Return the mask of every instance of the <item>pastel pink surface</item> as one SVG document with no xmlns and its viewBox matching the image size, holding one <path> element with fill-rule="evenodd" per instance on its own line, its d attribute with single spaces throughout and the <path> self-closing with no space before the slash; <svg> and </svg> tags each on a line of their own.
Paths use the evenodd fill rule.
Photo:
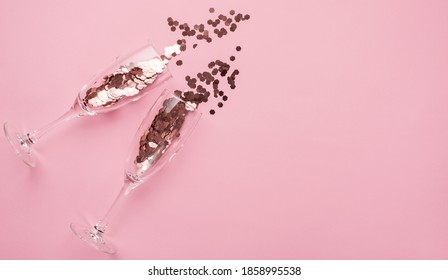
<svg viewBox="0 0 448 280">
<path fill-rule="evenodd" d="M 171 88 L 185 88 L 183 76 L 203 71 L 210 60 L 237 55 L 235 63 L 240 70 L 236 89 L 215 116 L 209 116 L 207 110 L 187 144 L 173 162 L 131 195 L 107 233 L 119 252 L 113 257 L 93 250 L 78 240 L 69 229 L 70 222 L 94 222 L 103 215 L 120 188 L 124 162 L 132 136 L 156 96 L 150 96 L 114 112 L 73 121 L 45 136 L 35 147 L 39 155 L 39 166 L 31 170 L 15 157 L 4 137 L 0 138 L 0 249 L 0 259 L 448 259 L 448 35 L 448 1 L 265 1 L 255 4 L 248 1 L 170 1 L 57 1 L 0 1 L 0 119 L 35 129 L 52 120 L 69 108 L 82 85 L 119 53 L 142 45 L 149 39 L 160 48 L 180 38 L 168 29 L 166 19 L 169 15 L 182 22 L 205 22 L 209 17 L 208 7 L 214 6 L 218 14 L 234 9 L 251 15 L 250 21 L 242 23 L 234 34 L 186 52 L 183 67 L 170 66 L 174 79 Z M 238 44 L 244 48 L 239 54 L 233 50 Z"/>
</svg>

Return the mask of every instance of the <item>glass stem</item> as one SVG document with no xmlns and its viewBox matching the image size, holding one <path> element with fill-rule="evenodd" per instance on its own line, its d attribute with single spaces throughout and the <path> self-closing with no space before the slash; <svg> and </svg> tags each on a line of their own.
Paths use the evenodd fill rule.
<svg viewBox="0 0 448 280">
<path fill-rule="evenodd" d="M 72 108 L 55 120 L 37 130 L 27 133 L 26 136 L 31 144 L 35 144 L 38 140 L 48 132 L 54 128 L 65 122 L 78 117 L 85 115 L 81 113 L 74 108 L 72 106 Z"/>
<path fill-rule="evenodd" d="M 136 187 L 142 182 L 138 181 L 135 181 L 126 176 L 122 187 L 119 193 L 112 204 L 107 211 L 103 218 L 99 221 L 98 221 L 94 227 L 94 230 L 101 234 L 105 232 L 110 224 L 110 220 L 115 216 L 119 207 L 118 205 L 122 203 L 123 199 Z"/>
</svg>

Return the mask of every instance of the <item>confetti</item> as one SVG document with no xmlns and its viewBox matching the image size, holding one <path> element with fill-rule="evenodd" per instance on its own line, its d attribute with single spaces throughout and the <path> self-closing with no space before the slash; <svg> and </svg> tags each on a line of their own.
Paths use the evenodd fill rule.
<svg viewBox="0 0 448 280">
<path fill-rule="evenodd" d="M 85 106 L 90 108 L 101 107 L 108 107 L 115 104 L 121 99 L 125 97 L 135 96 L 137 94 L 155 81 L 159 74 L 163 72 L 165 68 L 164 63 L 157 57 L 150 60 L 137 62 L 132 65 L 120 66 L 118 70 L 111 74 L 104 77 L 102 83 L 98 86 L 89 88 L 86 92 L 86 94 L 82 101 Z"/>
</svg>

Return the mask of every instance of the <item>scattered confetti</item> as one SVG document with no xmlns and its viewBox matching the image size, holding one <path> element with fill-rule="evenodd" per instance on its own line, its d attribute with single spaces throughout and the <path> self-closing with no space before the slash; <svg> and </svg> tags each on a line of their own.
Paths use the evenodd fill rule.
<svg viewBox="0 0 448 280">
<path fill-rule="evenodd" d="M 233 68 L 230 64 L 237 58 L 233 55 L 229 57 L 230 63 L 216 59 L 207 64 L 207 70 L 198 73 L 194 76 L 186 76 L 185 80 L 189 89 L 185 91 L 176 90 L 174 93 L 195 108 L 201 104 L 208 102 L 210 97 L 220 100 L 216 104 L 220 109 L 228 99 L 222 86 L 226 84 L 232 90 L 236 88 L 236 79 L 239 74 L 239 70 Z M 221 38 L 237 30 L 238 24 L 242 22 L 250 19 L 250 15 L 239 13 L 232 9 L 228 14 L 220 14 L 215 18 L 210 18 L 204 23 L 197 24 L 181 23 L 171 17 L 167 18 L 168 25 L 173 32 L 178 31 L 182 35 L 181 39 L 177 40 L 177 50 L 173 46 L 165 48 L 165 54 L 162 58 L 165 65 L 173 57 L 187 50 L 190 42 L 193 40 L 192 48 L 196 49 L 201 42 L 211 43 L 214 39 Z M 175 64 L 179 66 L 183 65 L 182 60 L 177 60 Z M 209 11 L 211 14 L 215 13 L 215 9 L 210 7 Z M 242 50 L 239 45 L 235 48 L 238 53 Z M 213 115 L 217 112 L 213 109 L 208 112 Z"/>
<path fill-rule="evenodd" d="M 210 43 L 213 41 L 214 37 L 221 38 L 229 34 L 229 32 L 235 32 L 238 26 L 237 23 L 250 19 L 250 17 L 248 14 L 244 15 L 240 13 L 236 14 L 235 10 L 231 10 L 228 15 L 219 14 L 217 18 L 211 18 L 206 21 L 206 23 L 197 24 L 179 23 L 179 21 L 175 20 L 171 17 L 166 18 L 171 31 L 173 32 L 180 31 L 184 41 L 182 45 L 183 45 L 183 49 L 180 51 L 185 51 L 187 48 L 187 39 L 191 40 L 189 39 Z M 209 10 L 210 14 L 215 12 L 215 8 L 210 8 Z M 192 47 L 195 49 L 198 45 L 198 43 L 193 43 Z M 213 27 L 210 29 L 206 26 Z"/>
</svg>

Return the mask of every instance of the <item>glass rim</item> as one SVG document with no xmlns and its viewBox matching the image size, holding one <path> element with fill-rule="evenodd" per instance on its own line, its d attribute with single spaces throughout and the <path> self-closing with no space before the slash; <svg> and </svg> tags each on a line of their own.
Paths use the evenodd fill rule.
<svg viewBox="0 0 448 280">
<path fill-rule="evenodd" d="M 162 93 L 160 97 L 166 96 L 170 95 L 177 99 L 179 101 L 185 104 L 188 108 L 193 109 L 188 111 L 191 113 L 195 112 L 202 115 L 202 112 L 198 110 L 198 105 L 195 107 L 191 105 L 191 102 L 185 100 L 181 97 L 175 94 L 174 91 L 175 90 L 171 90 L 165 89 Z"/>
</svg>

